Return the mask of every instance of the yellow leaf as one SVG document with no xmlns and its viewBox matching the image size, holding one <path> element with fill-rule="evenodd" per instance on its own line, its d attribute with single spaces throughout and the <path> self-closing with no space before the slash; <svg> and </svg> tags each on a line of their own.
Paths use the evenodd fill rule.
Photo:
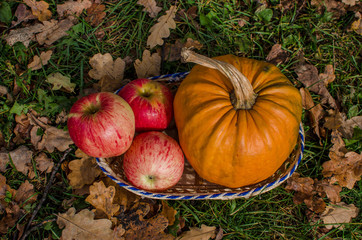
<svg viewBox="0 0 362 240">
<path fill-rule="evenodd" d="M 48 3 L 44 1 L 28 0 L 24 0 L 24 3 L 31 7 L 33 15 L 37 17 L 39 21 L 45 21 L 51 18 L 52 14 L 51 11 L 48 10 L 49 6 L 49 4 Z"/>
<path fill-rule="evenodd" d="M 74 87 L 75 89 L 76 84 L 70 82 L 70 78 L 62 75 L 63 74 L 57 73 L 51 73 L 46 79 L 47 82 L 53 84 L 53 86 L 52 90 L 58 90 L 62 88 L 63 88 L 68 92 L 74 92 Z"/>
</svg>

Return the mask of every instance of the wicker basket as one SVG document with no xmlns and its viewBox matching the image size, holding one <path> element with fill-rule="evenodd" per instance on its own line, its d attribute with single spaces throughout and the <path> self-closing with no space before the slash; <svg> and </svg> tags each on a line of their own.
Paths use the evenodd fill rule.
<svg viewBox="0 0 362 240">
<path fill-rule="evenodd" d="M 264 181 L 252 185 L 239 188 L 229 188 L 219 185 L 211 183 L 203 179 L 196 173 L 186 159 L 185 162 L 185 168 L 181 179 L 175 186 L 162 192 L 151 192 L 139 189 L 133 186 L 127 181 L 122 168 L 122 156 L 107 159 L 101 158 L 96 159 L 99 166 L 104 173 L 122 187 L 140 196 L 148 198 L 170 200 L 192 200 L 215 199 L 226 200 L 240 198 L 248 198 L 274 189 L 290 177 L 296 169 L 300 163 L 303 155 L 304 147 L 304 131 L 301 123 L 299 131 L 299 136 L 297 144 L 295 148 L 289 157 L 279 169 L 274 174 Z M 166 82 L 172 84 L 179 82 L 189 73 L 185 72 L 183 73 L 169 74 L 151 78 L 154 80 Z"/>
</svg>

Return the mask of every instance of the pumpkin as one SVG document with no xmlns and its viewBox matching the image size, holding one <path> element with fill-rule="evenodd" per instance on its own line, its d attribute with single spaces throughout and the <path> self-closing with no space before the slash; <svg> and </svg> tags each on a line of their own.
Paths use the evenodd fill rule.
<svg viewBox="0 0 362 240">
<path fill-rule="evenodd" d="M 266 179 L 276 172 L 292 152 L 297 142 L 302 112 L 302 103 L 300 93 L 280 70 L 275 66 L 266 62 L 229 55 L 221 56 L 211 59 L 183 48 L 182 55 L 185 61 L 197 63 L 180 85 L 176 93 L 174 101 L 174 115 L 179 137 L 180 144 L 188 161 L 200 176 L 210 182 L 232 188 L 241 187 L 257 183 Z"/>
</svg>

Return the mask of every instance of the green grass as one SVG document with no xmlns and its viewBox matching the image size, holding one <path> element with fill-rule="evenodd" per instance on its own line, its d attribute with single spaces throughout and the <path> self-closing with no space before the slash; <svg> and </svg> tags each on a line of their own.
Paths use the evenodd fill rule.
<svg viewBox="0 0 362 240">
<path fill-rule="evenodd" d="M 299 10 L 297 6 L 293 9 L 283 13 L 277 9 L 277 1 L 271 1 L 272 17 L 256 14 L 258 3 L 249 1 L 200 1 L 189 0 L 177 2 L 178 9 L 188 9 L 193 6 L 197 6 L 197 16 L 194 20 L 184 16 L 178 16 L 177 28 L 171 31 L 171 35 L 164 43 L 174 43 L 176 39 L 186 40 L 189 36 L 205 45 L 199 52 L 209 56 L 217 56 L 229 53 L 244 57 L 264 60 L 273 45 L 279 42 L 289 55 L 288 61 L 278 66 L 287 77 L 298 87 L 302 86 L 294 71 L 299 52 L 303 52 L 307 61 L 317 67 L 319 72 L 323 72 L 326 65 L 331 64 L 335 66 L 336 80 L 328 88 L 333 97 L 341 103 L 341 109 L 350 117 L 362 115 L 362 85 L 361 36 L 346 30 L 353 20 L 354 12 L 349 12 L 338 20 L 329 12 L 319 13 L 308 1 L 303 9 Z M 114 58 L 130 56 L 134 60 L 142 57 L 142 53 L 145 49 L 149 30 L 158 20 L 149 17 L 134 1 L 106 1 L 107 15 L 101 26 L 93 27 L 86 22 L 83 14 L 76 25 L 69 31 L 69 36 L 62 38 L 51 46 L 39 46 L 35 41 L 26 49 L 20 42 L 11 47 L 6 44 L 5 40 L 0 40 L 0 85 L 11 86 L 15 80 L 21 89 L 15 100 L 24 113 L 31 108 L 46 116 L 53 117 L 64 109 L 69 110 L 79 94 L 96 82 L 87 75 L 90 69 L 89 60 L 96 53 L 111 53 Z M 293 193 L 286 191 L 283 186 L 254 198 L 225 201 L 173 201 L 169 202 L 185 220 L 188 227 L 205 225 L 221 227 L 224 231 L 224 239 L 326 239 L 331 238 L 358 239 L 362 237 L 361 225 L 362 219 L 361 214 L 349 224 L 345 224 L 343 230 L 333 229 L 324 236 L 318 234 L 318 228 L 323 227 L 321 220 L 311 224 L 306 215 L 307 206 L 293 204 Z M 46 202 L 36 218 L 38 222 L 55 218 L 57 213 L 67 211 L 63 201 L 74 198 L 73 206 L 79 209 L 88 207 L 85 197 L 74 195 L 63 170 L 58 176 Z M 304 157 L 298 171 L 302 176 L 321 179 L 322 162 L 329 160 L 328 154 L 331 146 L 328 132 L 321 145 L 308 125 L 308 121 L 305 117 L 303 121 L 306 132 L 306 147 Z M 9 149 L 13 149 L 15 145 L 11 140 L 14 136 L 11 130 L 15 127 L 14 114 L 14 102 L 8 102 L 5 96 L 0 98 L 0 125 Z M 51 90 L 51 85 L 45 82 L 46 76 L 55 72 L 71 77 L 71 81 L 77 85 L 74 94 Z M 53 55 L 47 66 L 37 71 L 27 70 L 27 65 L 34 55 L 49 49 L 53 50 Z M 352 190 L 344 188 L 342 192 L 342 201 L 354 204 L 362 210 L 362 184 L 360 180 Z M 42 239 L 51 234 L 54 238 L 61 237 L 61 232 L 55 222 L 49 222 L 30 235 L 29 239 Z M 163 62 L 161 74 L 189 71 L 193 64 L 182 64 L 178 62 Z M 11 187 L 17 189 L 26 177 L 10 168 L 5 174 Z M 346 140 L 348 149 L 361 153 L 362 145 L 359 140 Z M 36 187 L 36 191 L 41 194 L 47 180 L 38 176 L 32 182 Z M 129 79 L 137 78 L 133 66 L 128 66 L 124 76 Z M 163 9 L 159 16 L 163 14 L 171 5 L 170 1 L 156 1 Z M 99 28 L 105 30 L 105 37 L 101 40 L 96 39 Z M 248 18 L 247 24 L 241 28 L 237 22 L 244 17 Z M 54 14 L 58 1 L 48 1 Z M 54 153 L 50 156 L 57 162 L 61 157 L 62 153 Z M 30 205 L 27 210 L 25 217 L 31 213 L 36 205 Z M 5 237 L 9 237 L 16 233 L 15 225 Z M 319 96 L 312 94 L 315 102 L 319 103 Z M 6 35 L 9 31 L 3 31 L 2 37 Z M 25 223 L 22 218 L 17 222 Z M 65 124 L 57 127 L 66 128 Z"/>
</svg>

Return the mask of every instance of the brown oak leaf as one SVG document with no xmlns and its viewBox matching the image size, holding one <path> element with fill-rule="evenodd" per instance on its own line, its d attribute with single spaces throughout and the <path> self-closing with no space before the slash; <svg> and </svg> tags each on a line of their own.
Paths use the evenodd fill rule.
<svg viewBox="0 0 362 240">
<path fill-rule="evenodd" d="M 17 19 L 17 21 L 12 21 L 12 27 L 13 27 L 23 22 L 29 21 L 30 20 L 37 19 L 37 17 L 33 15 L 31 11 L 27 9 L 25 4 L 19 4 L 16 10 L 14 15 Z"/>
<path fill-rule="evenodd" d="M 14 136 L 13 141 L 13 142 L 17 144 L 21 144 L 25 143 L 25 139 L 26 139 L 30 137 L 30 132 L 31 128 L 30 121 L 26 115 L 24 114 L 20 115 L 16 115 L 15 118 L 15 122 L 17 123 L 14 129 L 15 138 Z"/>
<path fill-rule="evenodd" d="M 49 173 L 51 172 L 54 166 L 54 162 L 49 158 L 48 157 L 44 152 L 42 152 L 35 158 L 36 166 L 36 167 L 40 172 L 44 172 Z"/>
<path fill-rule="evenodd" d="M 6 177 L 0 174 L 0 204 L 2 200 L 5 199 L 6 195 L 6 192 L 10 192 L 11 196 L 14 196 L 16 194 L 16 190 L 12 189 L 9 185 L 6 184 L 6 179 L 7 181 Z"/>
<path fill-rule="evenodd" d="M 334 227 L 341 229 L 343 229 L 344 228 L 343 223 L 349 223 L 353 220 L 351 219 L 357 217 L 359 210 L 354 204 L 349 204 L 348 206 L 345 202 L 340 202 L 335 205 L 329 206 L 326 209 L 321 216 L 321 218 L 325 224 L 328 224 L 325 226 L 327 229 L 331 229 Z"/>
<path fill-rule="evenodd" d="M 45 65 L 47 64 L 51 57 L 53 52 L 52 50 L 48 50 L 47 52 L 41 52 L 40 57 L 36 55 L 34 57 L 32 61 L 27 67 L 32 70 L 36 70 L 40 69 Z"/>
<path fill-rule="evenodd" d="M 328 91 L 323 81 L 319 78 L 318 71 L 316 67 L 310 64 L 302 63 L 295 70 L 298 76 L 298 80 L 302 82 L 305 87 L 309 90 L 321 96 L 322 97 L 321 102 L 324 103 L 328 103 L 332 108 L 337 109 L 337 106 L 335 101 Z"/>
<path fill-rule="evenodd" d="M 82 188 L 83 186 L 88 184 L 92 184 L 96 178 L 100 175 L 101 171 L 98 166 L 96 162 L 95 158 L 89 156 L 85 154 L 79 149 L 77 149 L 75 153 L 76 156 L 81 158 L 80 159 L 72 160 L 69 164 L 68 166 L 71 171 L 67 176 L 70 182 L 70 184 L 73 188 L 78 189 Z"/>
<path fill-rule="evenodd" d="M 357 127 L 360 129 L 362 129 L 362 116 L 356 116 L 343 122 L 341 126 L 341 127 L 337 130 L 341 132 L 344 138 L 350 139 L 352 138 L 354 133 L 354 129 Z"/>
<path fill-rule="evenodd" d="M 172 5 L 168 11 L 167 10 L 165 15 L 161 16 L 157 21 L 159 22 L 150 28 L 149 32 L 151 33 L 148 38 L 147 41 L 147 47 L 148 45 L 151 49 L 153 48 L 157 45 L 163 45 L 164 41 L 163 38 L 165 38 L 169 37 L 170 33 L 170 29 L 174 29 L 176 28 L 176 24 L 174 20 L 177 9 L 177 7 Z"/>
<path fill-rule="evenodd" d="M 158 76 L 160 73 L 161 62 L 161 58 L 158 53 L 153 53 L 152 56 L 149 50 L 144 50 L 142 58 L 142 61 L 138 59 L 135 61 L 134 65 L 138 78 L 147 78 L 153 76 Z"/>
<path fill-rule="evenodd" d="M 332 82 L 334 81 L 336 77 L 334 73 L 334 70 L 333 65 L 326 65 L 325 70 L 325 72 L 319 74 L 319 78 L 324 82 L 325 86 L 327 86 Z"/>
<path fill-rule="evenodd" d="M 338 185 L 333 185 L 326 179 L 321 180 L 323 181 L 316 181 L 315 186 L 316 184 L 316 190 L 320 196 L 324 197 L 327 196 L 333 204 L 341 201 L 340 192 L 342 191 L 342 187 Z"/>
<path fill-rule="evenodd" d="M 100 182 L 96 182 L 91 185 L 90 188 L 90 194 L 85 200 L 94 206 L 97 210 L 101 210 L 102 211 L 107 215 L 109 219 L 113 216 L 119 211 L 120 207 L 121 206 L 117 204 L 113 204 L 114 199 L 116 192 L 115 187 L 111 186 L 107 187 L 105 185 L 101 180 Z"/>
<path fill-rule="evenodd" d="M 274 44 L 270 52 L 268 54 L 266 58 L 267 61 L 275 65 L 283 63 L 287 61 L 288 57 L 287 51 L 283 50 L 281 44 Z"/>
<path fill-rule="evenodd" d="M 175 220 L 175 216 L 177 213 L 177 211 L 175 209 L 168 205 L 169 204 L 165 201 L 162 201 L 162 212 L 160 214 L 166 217 L 168 221 L 168 223 L 171 227 L 174 224 Z"/>
<path fill-rule="evenodd" d="M 200 228 L 194 227 L 190 227 L 190 230 L 185 232 L 175 239 L 180 240 L 186 239 L 191 240 L 208 240 L 211 238 L 215 238 L 216 234 L 216 227 L 213 227 L 202 224 Z"/>
<path fill-rule="evenodd" d="M 167 234 L 163 231 L 168 227 L 168 222 L 167 218 L 162 215 L 157 215 L 149 219 L 144 219 L 144 218 L 150 210 L 150 205 L 143 203 L 141 204 L 135 205 L 130 214 L 121 220 L 122 225 L 126 232 L 123 237 L 128 240 L 148 239 L 150 240 L 163 239 L 167 240 L 168 239 L 175 239 L 172 235 Z"/>
<path fill-rule="evenodd" d="M 148 12 L 148 13 L 151 18 L 155 18 L 162 9 L 161 7 L 156 6 L 156 4 L 157 4 L 155 0 L 138 0 L 137 3 L 138 4 L 144 6 L 144 10 L 142 11 Z"/>
<path fill-rule="evenodd" d="M 37 195 L 34 190 L 34 186 L 32 184 L 31 185 L 27 179 L 26 181 L 21 184 L 19 188 L 16 192 L 15 197 L 15 201 L 20 204 L 27 204 L 35 202 L 37 199 Z"/>
<path fill-rule="evenodd" d="M 63 229 L 62 234 L 62 239 L 68 239 L 87 240 L 92 239 L 113 240 L 113 231 L 111 230 L 112 224 L 111 220 L 105 219 L 100 219 L 94 220 L 94 213 L 86 209 L 81 210 L 77 215 L 75 208 L 71 208 L 65 213 L 58 213 L 57 223 L 59 228 Z"/>
<path fill-rule="evenodd" d="M 91 58 L 89 62 L 93 69 L 89 70 L 89 76 L 94 79 L 100 80 L 98 84 L 100 88 L 100 91 L 110 91 L 112 92 L 122 86 L 122 82 L 124 75 L 125 66 L 125 62 L 120 57 L 113 61 L 111 54 L 107 53 L 103 55 L 100 52 Z"/>
<path fill-rule="evenodd" d="M 0 232 L 1 234 L 5 234 L 8 232 L 8 228 L 10 228 L 14 226 L 22 214 L 22 212 L 19 206 L 14 202 L 9 202 L 5 208 L 5 213 L 1 219 L 0 222 Z"/>
<path fill-rule="evenodd" d="M 45 21 L 43 22 L 44 26 L 42 31 L 36 35 L 36 40 L 37 40 L 39 44 L 43 45 L 44 44 L 50 45 L 61 38 L 68 35 L 68 33 L 66 33 L 74 24 L 71 19 L 67 18 L 58 22 L 58 21 L 53 19 L 49 21 Z"/>
<path fill-rule="evenodd" d="M 76 1 L 70 0 L 65 2 L 62 4 L 58 4 L 57 7 L 57 13 L 58 13 L 60 17 L 71 15 L 74 15 L 79 16 L 83 11 L 84 10 L 89 8 L 92 6 L 92 2 L 89 0 L 78 0 Z"/>
<path fill-rule="evenodd" d="M 27 47 L 29 46 L 30 42 L 36 39 L 36 34 L 42 32 L 44 29 L 44 25 L 40 23 L 29 26 L 13 30 L 11 30 L 9 34 L 5 37 L 5 39 L 10 46 L 12 46 L 16 43 L 18 42 L 22 42 L 26 48 Z"/>
<path fill-rule="evenodd" d="M 14 150 L 9 153 L 12 161 L 18 171 L 23 173 L 23 174 L 27 175 L 30 167 L 31 167 L 31 161 L 33 153 L 31 150 L 24 145 L 21 145 L 21 146 Z"/>
<path fill-rule="evenodd" d="M 335 130 L 341 127 L 344 121 L 344 118 L 342 114 L 337 110 L 329 109 L 331 110 L 327 110 L 328 114 L 329 115 L 325 117 L 325 120 L 324 127 L 331 130 Z"/>
<path fill-rule="evenodd" d="M 93 3 L 91 7 L 87 9 L 87 17 L 84 19 L 92 25 L 90 26 L 98 26 L 103 20 L 106 15 L 106 12 L 104 12 L 105 8 L 105 6 L 106 5 Z"/>
<path fill-rule="evenodd" d="M 1 172 L 5 172 L 6 170 L 6 166 L 8 165 L 10 157 L 9 159 L 9 153 L 7 152 L 0 152 L 0 170 Z"/>
<path fill-rule="evenodd" d="M 39 21 L 45 21 L 51 18 L 52 14 L 50 10 L 47 8 L 49 8 L 49 4 L 48 3 L 44 1 L 28 0 L 24 0 L 24 3 L 30 7 L 31 7 L 33 15 L 37 17 Z"/>
</svg>

